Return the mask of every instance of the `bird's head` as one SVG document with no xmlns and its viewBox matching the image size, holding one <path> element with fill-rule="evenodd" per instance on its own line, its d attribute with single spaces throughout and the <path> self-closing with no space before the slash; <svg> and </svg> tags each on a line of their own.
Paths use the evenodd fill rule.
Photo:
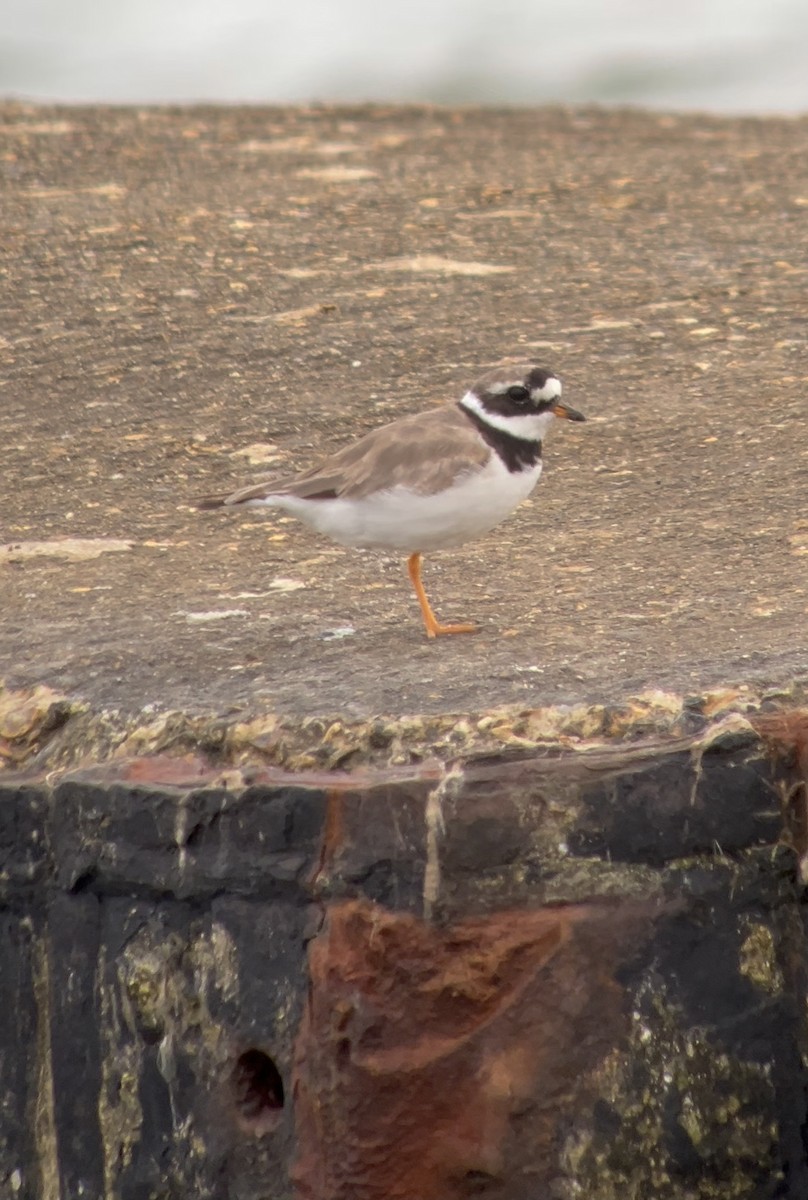
<svg viewBox="0 0 808 1200">
<path fill-rule="evenodd" d="M 533 441 L 542 441 L 556 420 L 561 419 L 582 422 L 585 416 L 561 401 L 562 384 L 554 372 L 528 363 L 516 366 L 506 366 L 487 373 L 466 393 L 461 403 L 493 427 L 517 437 Z"/>
</svg>

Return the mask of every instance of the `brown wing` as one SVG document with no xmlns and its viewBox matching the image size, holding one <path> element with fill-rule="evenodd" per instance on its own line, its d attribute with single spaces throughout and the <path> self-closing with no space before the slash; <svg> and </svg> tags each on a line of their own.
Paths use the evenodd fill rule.
<svg viewBox="0 0 808 1200">
<path fill-rule="evenodd" d="M 291 478 L 264 480 L 240 490 L 218 502 L 232 505 L 279 495 L 287 495 L 311 499 L 340 497 L 358 499 L 377 491 L 403 485 L 422 495 L 432 494 L 446 487 L 473 465 L 484 465 L 491 452 L 466 416 L 455 406 L 447 406 L 400 419 L 376 430 L 334 454 L 312 469 Z M 210 498 L 208 506 L 214 507 L 216 498 Z"/>
</svg>

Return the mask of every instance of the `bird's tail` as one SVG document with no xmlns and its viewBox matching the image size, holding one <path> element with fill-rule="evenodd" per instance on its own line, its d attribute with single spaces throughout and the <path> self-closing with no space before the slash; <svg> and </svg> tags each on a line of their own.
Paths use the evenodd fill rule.
<svg viewBox="0 0 808 1200">
<path fill-rule="evenodd" d="M 225 506 L 228 497 L 228 493 L 216 494 L 203 496 L 194 501 L 194 507 L 199 510 L 211 510 Z"/>
</svg>

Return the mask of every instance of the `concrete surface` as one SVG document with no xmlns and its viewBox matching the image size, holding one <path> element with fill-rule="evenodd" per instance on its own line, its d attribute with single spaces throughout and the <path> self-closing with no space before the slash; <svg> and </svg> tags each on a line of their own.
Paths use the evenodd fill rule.
<svg viewBox="0 0 808 1200">
<path fill-rule="evenodd" d="M 6 104 L 0 114 L 2 205 L 0 675 L 13 688 L 43 682 L 100 710 L 174 709 L 214 715 L 268 709 L 293 718 L 314 714 L 434 713 L 613 699 L 650 686 L 690 694 L 716 684 L 782 685 L 808 671 L 808 545 L 805 321 L 808 119 L 734 120 L 589 110 L 492 111 L 420 109 L 48 109 Z M 480 620 L 479 635 L 428 643 L 400 561 L 335 548 L 297 524 L 252 513 L 198 513 L 194 497 L 295 468 L 393 417 L 455 397 L 487 365 L 517 353 L 553 366 L 589 424 L 561 430 L 545 452 L 546 471 L 533 500 L 481 542 L 426 560 L 425 583 L 440 617 Z"/>
</svg>

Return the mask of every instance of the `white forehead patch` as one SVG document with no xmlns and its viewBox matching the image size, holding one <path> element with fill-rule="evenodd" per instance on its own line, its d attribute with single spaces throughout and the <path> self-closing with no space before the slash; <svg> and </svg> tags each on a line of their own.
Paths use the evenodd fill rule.
<svg viewBox="0 0 808 1200">
<path fill-rule="evenodd" d="M 531 390 L 531 398 L 543 400 L 552 400 L 560 397 L 562 390 L 561 381 L 555 377 L 549 377 L 541 388 L 535 388 Z"/>
</svg>

